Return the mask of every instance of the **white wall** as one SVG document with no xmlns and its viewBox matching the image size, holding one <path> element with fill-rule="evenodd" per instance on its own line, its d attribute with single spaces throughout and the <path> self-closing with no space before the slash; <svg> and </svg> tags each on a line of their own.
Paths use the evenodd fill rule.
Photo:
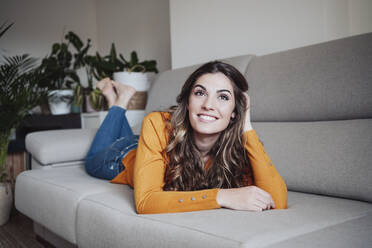
<svg viewBox="0 0 372 248">
<path fill-rule="evenodd" d="M 366 0 L 247 0 L 232 0 L 228 1 L 222 0 L 170 0 L 171 47 L 172 61 L 172 68 L 177 68 L 216 59 L 247 54 L 261 55 L 322 42 L 361 33 L 372 32 L 372 0 Z"/>
<path fill-rule="evenodd" d="M 85 42 L 87 38 L 91 38 L 93 47 L 89 51 L 93 54 L 97 50 L 106 55 L 113 41 L 116 45 L 117 51 L 128 57 L 131 50 L 136 50 L 140 59 L 157 59 L 159 71 L 170 69 L 170 38 L 169 15 L 169 0 L 81 0 L 0 0 L 0 24 L 6 21 L 16 22 L 0 41 L 1 54 L 11 55 L 27 53 L 39 58 L 46 56 L 50 51 L 52 44 L 62 40 L 65 33 L 71 30 L 77 33 Z M 81 74 L 83 81 L 85 76 Z"/>
<path fill-rule="evenodd" d="M 127 57 L 132 50 L 136 50 L 141 59 L 156 59 L 161 72 L 171 67 L 176 68 L 219 58 L 245 54 L 255 54 L 260 55 L 372 31 L 372 0 L 229 0 L 93 0 L 0 0 L 0 23 L 6 20 L 16 23 L 12 28 L 0 41 L 0 47 L 2 55 L 6 50 L 8 55 L 28 53 L 35 57 L 42 57 L 49 53 L 52 44 L 63 39 L 63 33 L 73 29 L 84 41 L 89 37 L 93 41 L 92 53 L 97 49 L 102 53 L 107 53 L 112 42 L 115 42 L 117 49 Z"/>
<path fill-rule="evenodd" d="M 27 53 L 35 57 L 41 58 L 45 56 L 49 53 L 53 43 L 61 41 L 65 33 L 71 30 L 77 33 L 85 42 L 87 38 L 91 38 L 93 45 L 92 50 L 96 50 L 97 44 L 96 15 L 95 0 L 36 0 L 1 0 L 0 9 L 0 24 L 6 21 L 15 23 L 11 29 L 2 37 L 0 41 L 2 52 L 8 55 L 13 55 Z"/>
<path fill-rule="evenodd" d="M 158 64 L 158 68 L 161 72 L 170 68 L 170 37 L 169 14 L 169 0 L 107 0 L 103 1 L 97 0 L 97 21 L 98 33 L 99 51 L 106 55 L 109 52 L 112 42 L 114 42 L 118 52 L 122 53 L 125 58 L 129 58 L 131 51 L 136 50 L 140 60 L 156 59 Z"/>
</svg>

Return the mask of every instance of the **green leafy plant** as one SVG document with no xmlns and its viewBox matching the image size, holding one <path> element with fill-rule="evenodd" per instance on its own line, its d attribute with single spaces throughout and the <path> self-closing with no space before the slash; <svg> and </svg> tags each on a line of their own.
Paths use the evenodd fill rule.
<svg viewBox="0 0 372 248">
<path fill-rule="evenodd" d="M 74 96 L 73 103 L 78 106 L 83 105 L 85 96 L 89 96 L 88 97 L 89 102 L 93 109 L 97 110 L 101 110 L 104 104 L 104 98 L 100 91 L 93 88 L 93 81 L 95 66 L 96 57 L 88 54 L 89 48 L 91 47 L 89 38 L 85 46 L 80 37 L 71 31 L 66 35 L 66 39 L 72 44 L 76 51 L 73 55 L 74 59 L 74 64 L 73 68 L 76 70 L 80 68 L 84 68 L 87 76 L 87 80 L 88 86 L 84 88 L 79 81 L 78 85 L 74 88 Z"/>
<path fill-rule="evenodd" d="M 102 110 L 102 109 L 104 105 L 104 98 L 100 91 L 97 89 L 95 89 L 89 93 L 89 97 L 88 98 L 92 108 L 97 111 Z"/>
<path fill-rule="evenodd" d="M 97 52 L 95 57 L 91 58 L 91 62 L 93 69 L 93 74 L 98 81 L 106 77 L 113 78 L 113 73 L 118 72 L 124 71 L 133 72 L 153 72 L 158 73 L 157 64 L 156 60 L 146 60 L 141 62 L 140 63 L 137 54 L 134 50 L 131 54 L 130 60 L 126 60 L 122 54 L 117 55 L 116 49 L 114 43 L 112 43 L 110 51 L 108 55 L 102 56 Z"/>
<path fill-rule="evenodd" d="M 41 71 L 35 67 L 36 60 L 26 55 L 8 57 L 4 56 L 0 65 L 0 149 L 0 183 L 4 183 L 8 181 L 8 177 L 6 173 L 6 157 L 8 149 L 10 135 L 12 129 L 17 127 L 32 108 L 38 105 L 47 94 L 47 89 L 39 85 L 39 82 L 43 75 Z M 13 23 L 9 24 L 5 23 L 0 26 L 0 38 L 12 27 Z"/>
<path fill-rule="evenodd" d="M 153 72 L 158 73 L 158 71 L 156 67 L 156 63 L 157 64 L 155 60 L 147 60 L 140 62 L 139 61 L 137 54 L 135 51 L 132 51 L 131 56 L 129 61 L 126 61 L 125 67 L 126 67 L 128 72 Z"/>
<path fill-rule="evenodd" d="M 14 23 L 7 24 L 6 22 L 4 23 L 0 26 L 0 38 L 12 27 Z"/>
<path fill-rule="evenodd" d="M 93 94 L 97 95 L 97 92 L 93 93 L 93 76 L 95 56 L 89 55 L 88 53 L 91 46 L 91 41 L 89 38 L 85 44 L 76 33 L 69 31 L 64 37 L 64 41 L 53 44 L 51 52 L 47 57 L 43 59 L 39 69 L 44 72 L 44 76 L 40 83 L 42 85 L 47 87 L 51 90 L 60 89 L 74 89 L 74 93 L 73 97 L 65 96 L 60 96 L 56 94 L 49 95 L 49 101 L 57 103 L 61 101 L 68 102 L 73 102 L 74 105 L 79 106 L 83 105 L 85 97 L 83 96 Z M 84 69 L 87 76 L 88 86 L 84 87 L 81 83 L 77 71 L 80 69 Z M 97 99 L 97 97 L 89 97 L 92 99 Z M 96 102 L 91 105 L 97 106 Z"/>
<path fill-rule="evenodd" d="M 83 92 L 83 90 L 81 85 L 77 85 L 74 90 L 74 93 L 73 102 L 75 105 L 80 106 L 82 105 L 84 100 L 83 95 L 84 97 L 82 90 Z"/>
<path fill-rule="evenodd" d="M 76 72 L 75 64 L 74 66 L 73 61 L 73 56 L 70 50 L 69 51 L 70 42 L 62 42 L 53 44 L 51 52 L 48 56 L 43 59 L 39 69 L 44 72 L 44 76 L 40 83 L 44 86 L 48 87 L 50 90 L 65 89 L 70 89 L 73 84 L 81 82 Z"/>
<path fill-rule="evenodd" d="M 21 56 L 3 57 L 3 62 L 0 66 L 0 117 L 1 115 L 0 124 L 0 182 L 5 182 L 7 178 L 5 167 L 6 157 L 11 129 L 17 127 L 29 112 L 31 109 L 40 104 L 42 98 L 46 96 L 47 92 L 47 88 L 40 86 L 39 81 L 43 76 L 42 71 L 36 68 L 36 60 L 26 55 Z"/>
</svg>

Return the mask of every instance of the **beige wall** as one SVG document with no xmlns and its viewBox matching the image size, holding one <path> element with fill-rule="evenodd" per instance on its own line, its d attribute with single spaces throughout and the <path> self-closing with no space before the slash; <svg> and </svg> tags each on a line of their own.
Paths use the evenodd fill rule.
<svg viewBox="0 0 372 248">
<path fill-rule="evenodd" d="M 247 0 L 232 0 L 228 1 L 222 0 L 170 0 L 171 47 L 172 61 L 172 69 L 220 58 L 249 54 L 261 55 L 322 42 L 361 33 L 372 32 L 372 0 L 366 0 Z"/>
<path fill-rule="evenodd" d="M 115 42 L 117 49 L 127 57 L 132 50 L 136 50 L 141 59 L 157 59 L 160 71 L 176 68 L 219 58 L 245 54 L 255 54 L 260 55 L 372 31 L 372 0 L 229 0 L 78 0 L 1 0 L 0 15 L 0 23 L 7 20 L 16 24 L 0 41 L 1 54 L 6 51 L 8 55 L 28 53 L 36 57 L 43 57 L 49 52 L 52 43 L 61 40 L 64 32 L 72 30 L 79 34 L 82 39 L 91 38 L 94 44 L 92 51 L 97 50 L 103 53 L 107 53 L 112 42 Z"/>
<path fill-rule="evenodd" d="M 158 63 L 158 67 L 160 71 L 169 70 L 171 65 L 170 58 L 170 38 L 169 15 L 169 0 L 107 0 L 103 1 L 97 0 L 97 23 L 99 51 L 107 55 L 113 41 L 117 49 L 123 54 L 125 58 L 129 58 L 131 52 L 136 49 L 139 59 L 156 59 Z"/>
<path fill-rule="evenodd" d="M 93 0 L 34 0 L 1 0 L 0 10 L 1 24 L 5 21 L 14 22 L 13 26 L 0 41 L 2 53 L 6 50 L 7 54 L 11 55 L 27 53 L 39 58 L 43 57 L 49 53 L 53 43 L 63 39 L 63 34 L 71 30 L 75 31 L 85 42 L 88 37 L 92 39 L 94 46 L 92 50 L 97 48 L 96 14 L 95 1 Z"/>
<path fill-rule="evenodd" d="M 169 0 L 82 0 L 1 0 L 0 9 L 0 24 L 7 20 L 16 24 L 11 29 L 0 41 L 1 53 L 9 55 L 28 53 L 35 57 L 41 58 L 48 54 L 53 43 L 63 39 L 63 33 L 73 29 L 85 42 L 88 37 L 92 39 L 93 46 L 91 50 L 92 54 L 97 50 L 104 53 L 108 52 L 112 42 L 115 42 L 118 51 L 127 57 L 132 50 L 136 50 L 141 59 L 157 59 L 160 72 L 170 68 Z"/>
</svg>

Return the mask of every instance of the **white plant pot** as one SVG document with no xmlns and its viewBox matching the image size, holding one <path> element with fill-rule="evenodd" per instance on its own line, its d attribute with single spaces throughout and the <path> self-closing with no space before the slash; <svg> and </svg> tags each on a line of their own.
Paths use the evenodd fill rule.
<svg viewBox="0 0 372 248">
<path fill-rule="evenodd" d="M 6 193 L 6 188 L 4 184 L 2 182 L 0 185 L 0 226 L 4 225 L 9 219 L 12 206 L 12 200 L 13 200 L 11 188 L 9 183 L 8 185 L 7 183 L 8 193 Z"/>
<path fill-rule="evenodd" d="M 147 93 L 150 88 L 155 75 L 155 73 L 128 72 L 117 72 L 113 74 L 114 81 L 122 83 L 131 86 L 136 89 L 136 93 L 131 99 L 128 105 L 128 110 L 144 110 L 147 102 Z"/>
<path fill-rule="evenodd" d="M 115 72 L 113 75 L 114 81 L 122 83 L 133 87 L 139 92 L 147 92 L 150 88 L 155 74 L 153 73 L 130 72 L 129 72 Z"/>
<path fill-rule="evenodd" d="M 73 95 L 73 90 L 71 89 L 67 89 L 63 90 L 54 90 L 49 92 L 49 106 L 50 110 L 53 115 L 58 115 L 67 114 L 71 113 L 71 101 L 68 102 L 64 101 L 57 100 L 52 100 L 52 95 L 54 96 L 53 98 L 59 98 L 63 96 L 71 97 L 72 99 Z"/>
</svg>

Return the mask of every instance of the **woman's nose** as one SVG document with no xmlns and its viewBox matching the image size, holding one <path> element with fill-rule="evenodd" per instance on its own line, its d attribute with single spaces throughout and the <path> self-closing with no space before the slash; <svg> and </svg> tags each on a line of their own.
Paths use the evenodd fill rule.
<svg viewBox="0 0 372 248">
<path fill-rule="evenodd" d="M 214 109 L 214 103 L 212 97 L 208 96 L 204 99 L 202 106 L 204 109 L 209 110 Z"/>
</svg>

